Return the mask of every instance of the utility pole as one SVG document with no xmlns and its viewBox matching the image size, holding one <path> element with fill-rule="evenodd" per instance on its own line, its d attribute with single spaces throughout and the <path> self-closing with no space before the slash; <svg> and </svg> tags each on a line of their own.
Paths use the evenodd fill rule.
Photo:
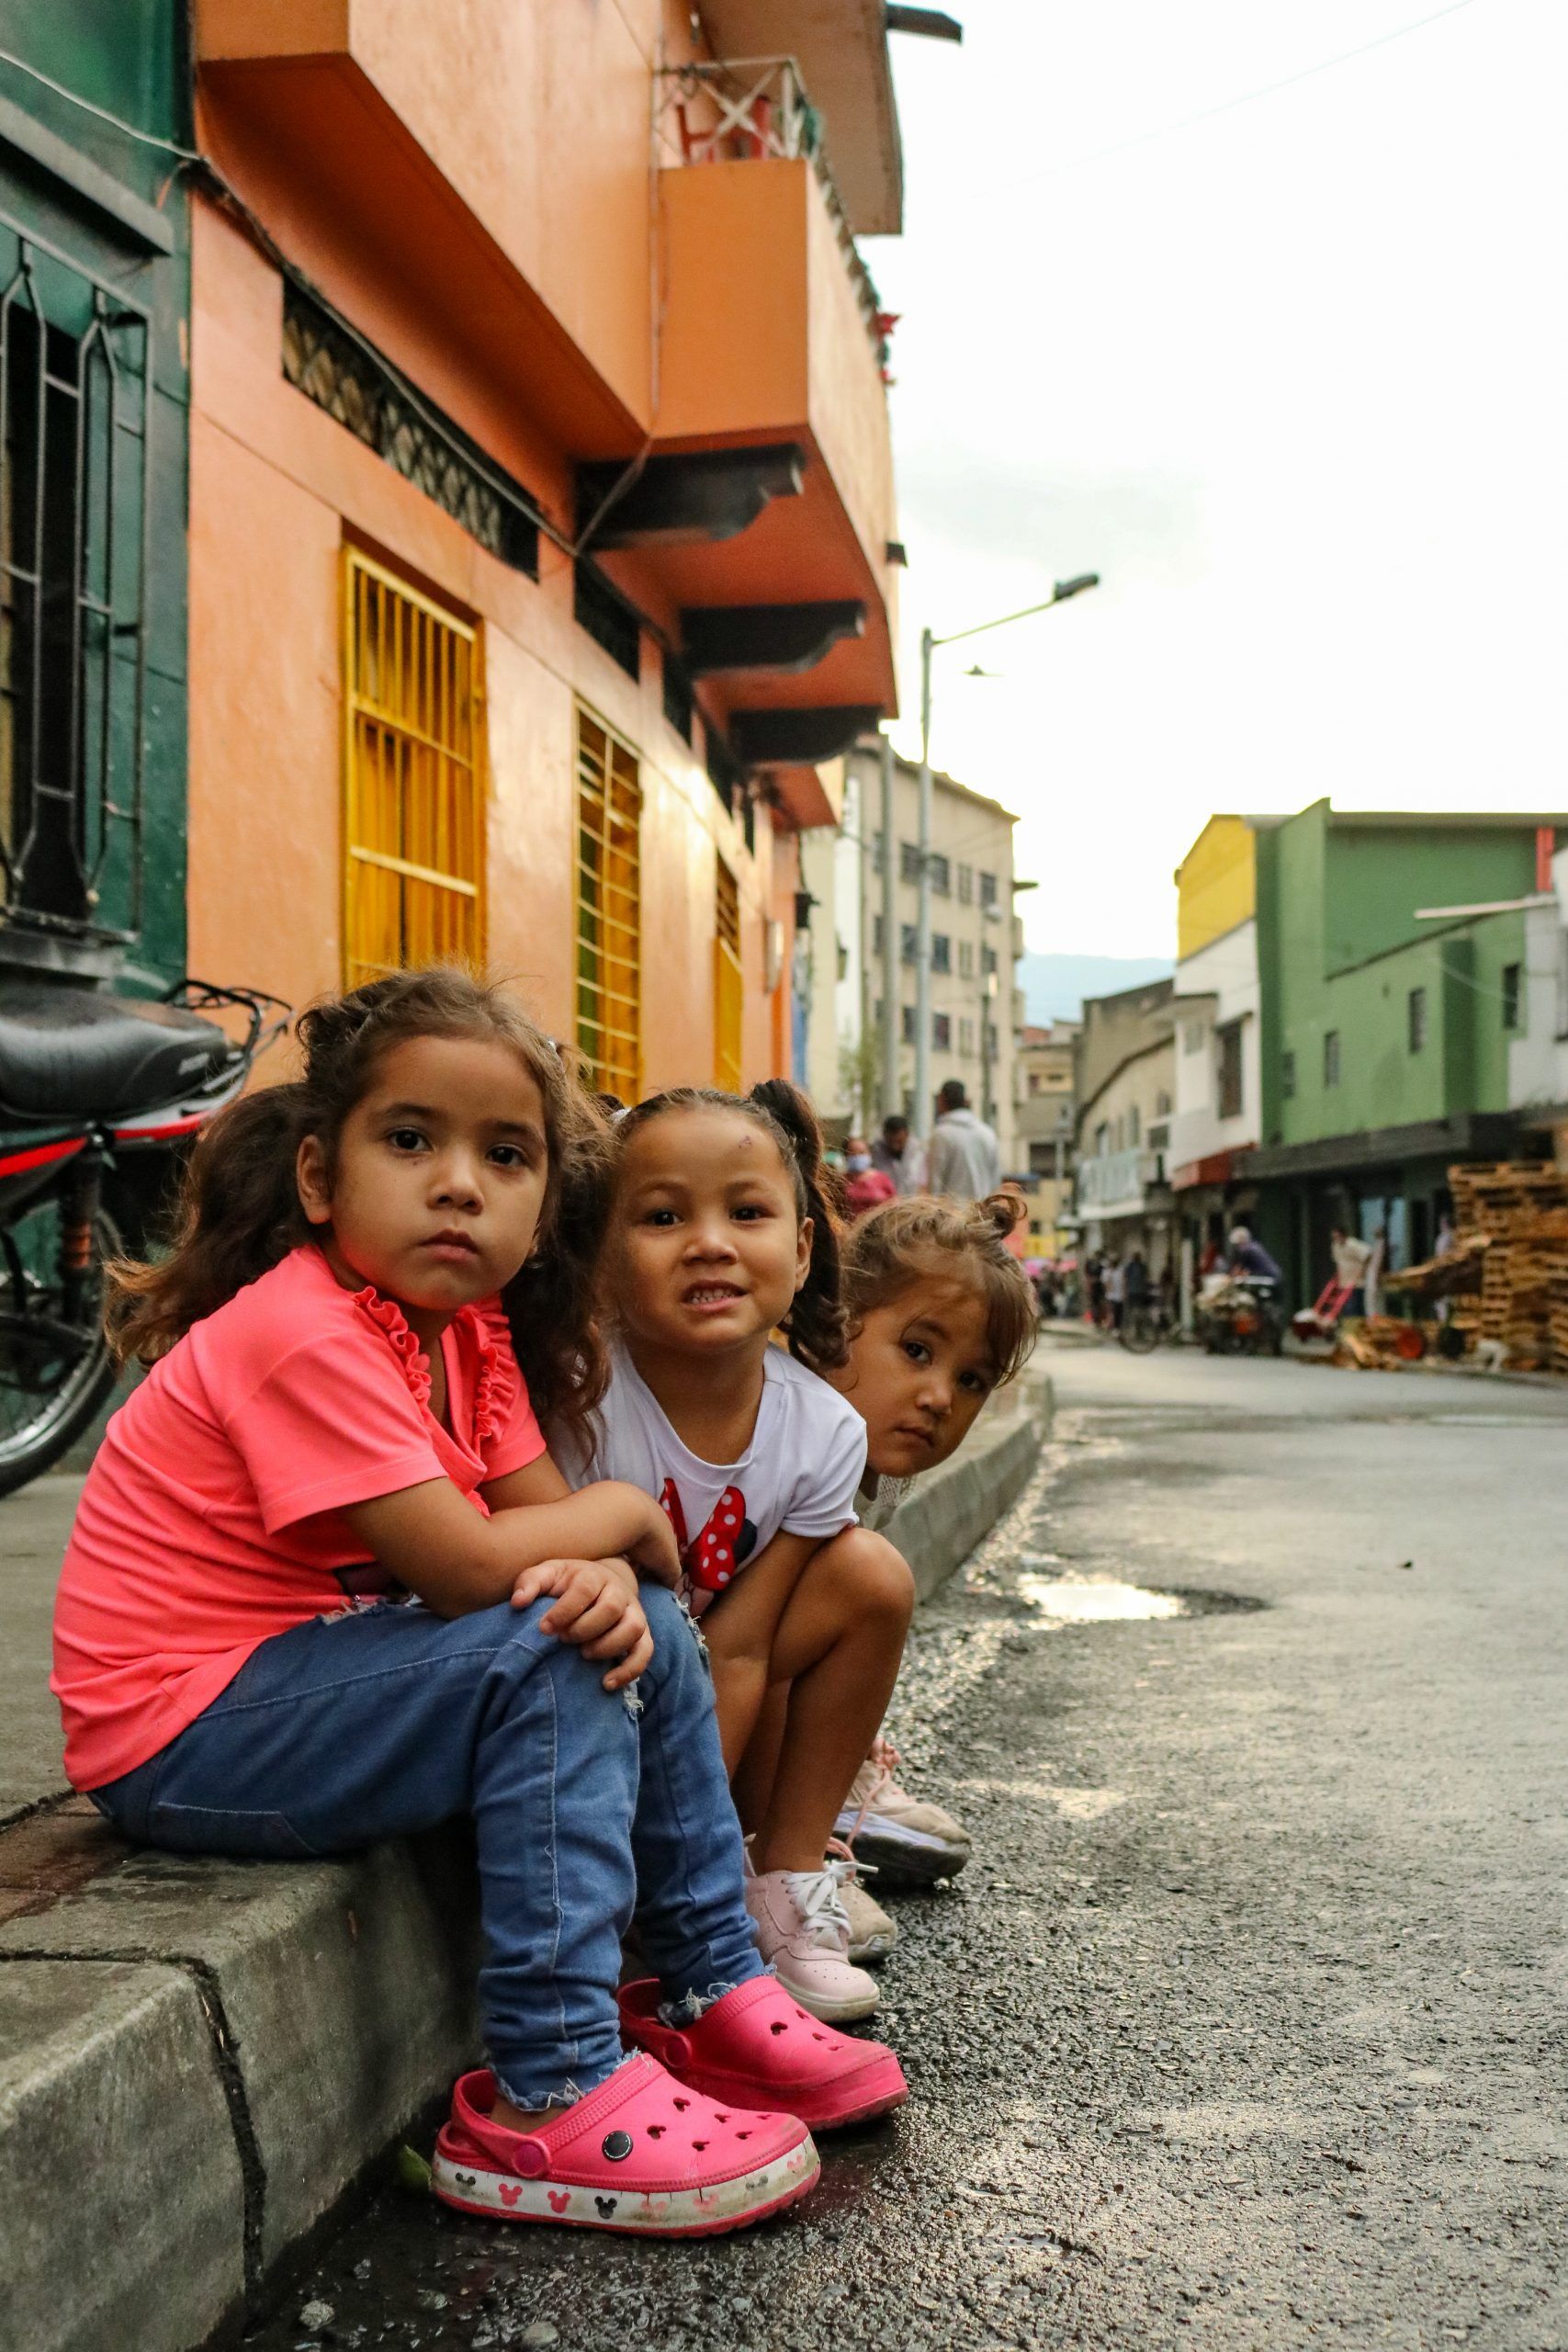
<svg viewBox="0 0 1568 2352">
<path fill-rule="evenodd" d="M 999 990 L 999 978 L 998 970 L 982 971 L 980 986 L 980 1023 L 981 1100 L 979 1109 L 981 1118 L 995 1125 L 994 1113 L 997 1107 L 991 1100 L 993 1086 L 992 1016 Z M 986 949 L 982 943 L 981 955 L 983 964 Z"/>
<path fill-rule="evenodd" d="M 933 794 L 931 760 L 931 668 L 934 650 L 1038 614 L 1099 585 L 1100 574 L 1090 572 L 1056 582 L 1052 596 L 1036 605 L 939 638 L 927 627 L 921 634 L 921 755 L 919 815 L 915 1098 L 912 1125 L 916 1133 L 926 1136 L 932 1113 L 931 1073 L 931 869 Z"/>
<path fill-rule="evenodd" d="M 881 740 L 882 917 L 883 921 L 882 973 L 883 985 L 881 1034 L 883 1117 L 902 1113 L 904 1107 L 899 1077 L 900 1013 L 899 998 L 899 944 L 897 907 L 895 820 L 895 755 L 891 740 L 885 732 Z"/>
</svg>

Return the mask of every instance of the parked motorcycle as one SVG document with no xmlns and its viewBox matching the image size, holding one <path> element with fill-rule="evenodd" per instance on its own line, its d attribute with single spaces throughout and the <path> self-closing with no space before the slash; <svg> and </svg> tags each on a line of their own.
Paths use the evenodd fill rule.
<svg viewBox="0 0 1568 2352">
<path fill-rule="evenodd" d="M 89 987 L 0 978 L 0 1496 L 12 1491 L 53 1464 L 89 1425 L 112 1390 L 117 1371 L 103 1331 L 104 1266 L 126 1249 L 141 1253 L 156 1237 L 175 1162 L 202 1126 L 242 1091 L 256 1056 L 284 1027 L 289 1008 L 257 991 L 182 981 L 159 1001 L 117 996 Z M 246 1033 L 237 1045 L 210 1014 L 243 1013 Z"/>
<path fill-rule="evenodd" d="M 1277 1285 L 1269 1279 L 1257 1274 L 1235 1274 L 1198 1299 L 1194 1312 L 1195 1329 L 1206 1353 L 1280 1354 L 1284 1327 L 1277 1298 Z"/>
</svg>

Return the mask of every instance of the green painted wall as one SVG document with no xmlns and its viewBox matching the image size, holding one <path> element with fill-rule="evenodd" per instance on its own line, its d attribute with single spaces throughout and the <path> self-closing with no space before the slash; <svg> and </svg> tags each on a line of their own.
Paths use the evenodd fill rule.
<svg viewBox="0 0 1568 2352">
<path fill-rule="evenodd" d="M 1534 888 L 1535 824 L 1504 829 L 1432 821 L 1430 828 L 1339 822 L 1320 802 L 1259 839 L 1259 956 L 1263 998 L 1264 1142 L 1288 1146 L 1329 1136 L 1507 1108 L 1507 1032 L 1503 1025 L 1503 972 L 1524 958 L 1522 914 L 1498 914 L 1439 925 L 1415 922 L 1417 908 L 1519 897 Z M 1426 1038 L 1418 1051 L 1410 1049 L 1410 995 L 1425 990 Z M 1325 1036 L 1334 1031 L 1339 1037 L 1339 1083 L 1325 1082 Z M 1286 1056 L 1294 1056 L 1294 1094 L 1285 1092 Z"/>
<path fill-rule="evenodd" d="M 75 334 L 91 315 L 93 277 L 151 314 L 151 468 L 144 606 L 148 628 L 143 734 L 142 907 L 136 936 L 118 960 L 130 983 L 154 987 L 184 971 L 186 932 L 186 532 L 188 424 L 189 215 L 183 167 L 167 147 L 141 144 L 8 63 L 0 62 L 0 96 L 163 217 L 174 233 L 174 254 L 157 254 L 35 158 L 0 139 L 0 285 L 11 281 L 22 237 L 31 240 L 38 287 L 51 322 Z M 189 74 L 184 0 L 0 0 L 0 46 L 83 98 L 158 140 L 189 146 Z M 133 928 L 130 838 L 116 827 L 117 848 L 106 866 L 96 919 L 106 932 Z M 56 944 L 61 962 L 94 963 L 95 943 Z M 0 917 L 0 958 L 6 953 L 6 926 Z"/>
</svg>

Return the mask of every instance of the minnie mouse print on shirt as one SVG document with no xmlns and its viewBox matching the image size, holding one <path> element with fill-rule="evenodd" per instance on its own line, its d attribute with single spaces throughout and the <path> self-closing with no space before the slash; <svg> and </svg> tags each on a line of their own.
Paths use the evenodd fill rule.
<svg viewBox="0 0 1568 2352">
<path fill-rule="evenodd" d="M 682 1598 L 697 1616 L 781 1531 L 825 1541 L 856 1521 L 854 1496 L 864 1467 L 866 1427 L 851 1405 L 778 1346 L 770 1347 L 765 1357 L 763 1390 L 750 1442 L 740 1459 L 726 1465 L 708 1463 L 687 1449 L 623 1348 L 613 1350 L 610 1385 L 598 1411 L 598 1430 L 591 1459 L 575 1484 L 610 1477 L 632 1483 L 660 1499 L 671 1521 L 682 1563 Z"/>
</svg>

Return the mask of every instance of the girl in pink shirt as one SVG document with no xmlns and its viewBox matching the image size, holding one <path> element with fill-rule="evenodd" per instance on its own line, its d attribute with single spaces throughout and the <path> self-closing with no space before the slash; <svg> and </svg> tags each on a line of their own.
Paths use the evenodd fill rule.
<svg viewBox="0 0 1568 2352">
<path fill-rule="evenodd" d="M 118 1267 L 110 1328 L 152 1370 L 112 1421 L 85 1484 L 58 1593 L 53 1685 L 64 1716 L 69 1774 L 130 1837 L 179 1850 L 272 1858 L 333 1855 L 464 1815 L 475 1822 L 486 1955 L 479 1992 L 492 2067 L 463 2077 L 436 2149 L 435 2188 L 448 2202 L 492 2214 L 677 2234 L 738 2226 L 803 2194 L 818 2169 L 807 2123 L 846 2120 L 874 2046 L 814 2037 L 758 1958 L 743 1898 L 741 1852 L 702 1658 L 671 1591 L 679 1567 L 666 1516 L 649 1494 L 607 1479 L 572 1494 L 547 1452 L 536 1411 L 570 1429 L 589 1413 L 604 1382 L 584 1270 L 603 1214 L 603 1126 L 551 1044 L 508 998 L 452 971 L 381 978 L 302 1017 L 303 1076 L 234 1104 L 197 1147 L 173 1255 L 156 1265 Z M 617 2006 L 620 1942 L 635 1906 L 657 1983 Z M 680 2081 L 639 2046 L 660 2033 Z"/>
</svg>

